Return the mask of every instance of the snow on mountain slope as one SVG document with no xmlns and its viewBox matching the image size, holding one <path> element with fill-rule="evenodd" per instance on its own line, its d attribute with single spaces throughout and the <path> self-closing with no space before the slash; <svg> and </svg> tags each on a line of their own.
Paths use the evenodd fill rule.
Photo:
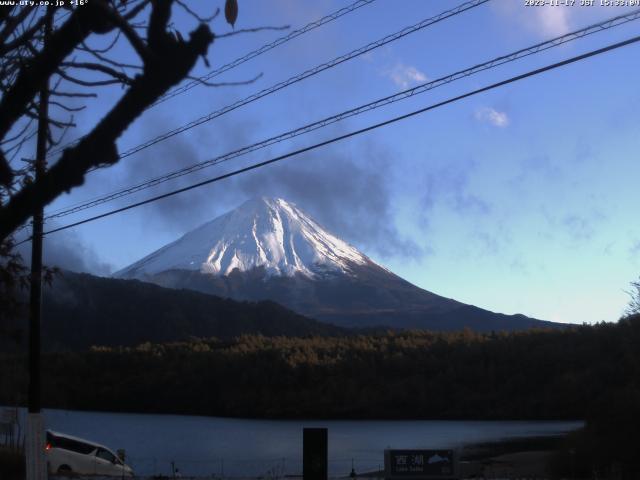
<svg viewBox="0 0 640 480">
<path fill-rule="evenodd" d="M 186 234 L 179 239 L 115 274 L 119 277 L 142 277 L 170 270 L 193 270 L 212 275 L 228 275 L 235 269 L 246 271 L 263 266 L 268 275 L 281 276 L 293 276 L 301 273 L 309 278 L 326 271 L 350 273 L 350 265 L 364 265 L 372 262 L 356 249 L 325 230 L 293 204 L 281 199 L 263 198 L 248 201 L 236 209 L 213 220 Z"/>
<path fill-rule="evenodd" d="M 236 209 L 207 223 L 115 274 L 119 277 L 134 278 L 169 288 L 195 290 L 206 294 L 243 301 L 271 300 L 308 317 L 343 327 L 371 327 L 414 328 L 432 330 L 453 330 L 468 327 L 478 331 L 526 329 L 533 326 L 548 327 L 553 324 L 518 315 L 502 315 L 446 298 L 418 287 L 376 264 L 356 249 L 325 230 L 294 205 L 281 199 L 259 198 L 247 202 Z"/>
</svg>

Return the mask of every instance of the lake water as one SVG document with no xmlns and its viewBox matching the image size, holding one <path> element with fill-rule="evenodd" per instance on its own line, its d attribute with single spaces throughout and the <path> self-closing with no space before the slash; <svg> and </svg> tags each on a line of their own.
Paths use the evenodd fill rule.
<svg viewBox="0 0 640 480">
<path fill-rule="evenodd" d="M 128 414 L 55 410 L 45 410 L 45 424 L 49 429 L 85 438 L 105 445 L 113 449 L 124 448 L 130 463 L 138 475 L 170 474 L 172 460 L 184 476 L 278 476 L 301 473 L 302 427 L 328 427 L 329 468 L 331 476 L 344 475 L 350 473 L 352 458 L 357 473 L 375 470 L 383 466 L 383 452 L 385 448 L 456 448 L 465 444 L 514 438 L 563 434 L 582 426 L 582 422 L 527 421 L 341 421 L 261 420 L 169 415 Z"/>
</svg>

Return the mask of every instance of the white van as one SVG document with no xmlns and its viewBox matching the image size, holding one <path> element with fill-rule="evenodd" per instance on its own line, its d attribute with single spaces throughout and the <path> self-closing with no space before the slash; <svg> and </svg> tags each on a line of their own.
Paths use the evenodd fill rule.
<svg viewBox="0 0 640 480">
<path fill-rule="evenodd" d="M 96 475 L 133 477 L 133 470 L 108 448 L 99 444 L 69 435 L 51 431 L 46 431 L 46 450 L 48 469 L 51 474 L 57 474 L 61 475 L 68 474 Z"/>
</svg>

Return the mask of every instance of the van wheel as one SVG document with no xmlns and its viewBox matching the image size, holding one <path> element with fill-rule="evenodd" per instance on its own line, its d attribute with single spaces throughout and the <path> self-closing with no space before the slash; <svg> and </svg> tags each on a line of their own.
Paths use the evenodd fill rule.
<svg viewBox="0 0 640 480">
<path fill-rule="evenodd" d="M 62 465 L 58 468 L 57 472 L 58 474 L 63 475 L 70 475 L 72 472 L 72 470 L 70 466 L 66 465 Z"/>
</svg>

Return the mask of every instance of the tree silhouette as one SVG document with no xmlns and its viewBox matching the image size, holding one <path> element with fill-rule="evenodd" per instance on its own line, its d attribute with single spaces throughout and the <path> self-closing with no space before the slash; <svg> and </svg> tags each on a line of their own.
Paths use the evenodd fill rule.
<svg viewBox="0 0 640 480">
<path fill-rule="evenodd" d="M 119 159 L 116 141 L 139 116 L 185 78 L 210 87 L 248 84 L 254 81 L 214 83 L 189 76 L 199 57 L 208 67 L 207 53 L 214 39 L 267 29 L 281 30 L 289 27 L 260 27 L 214 35 L 210 27 L 221 9 L 195 3 L 197 7 L 209 9 L 208 16 L 197 11 L 184 0 L 79 0 L 75 2 L 65 1 L 63 7 L 14 5 L 0 7 L 0 330 L 5 335 L 7 320 L 20 316 L 22 305 L 19 291 L 29 283 L 28 271 L 14 249 L 14 233 L 35 214 L 60 195 L 83 183 L 88 172 L 115 164 Z M 122 95 L 91 128 L 83 137 L 59 147 L 66 133 L 75 126 L 74 116 L 78 111 L 95 106 L 95 99 L 109 86 L 121 86 Z M 35 177 L 35 161 L 31 143 L 38 133 L 39 106 L 42 102 L 47 104 L 46 150 L 53 159 L 51 167 Z M 197 27 L 183 35 L 172 22 L 174 10 L 180 10 L 198 23 Z M 225 20 L 233 27 L 238 17 L 238 0 L 225 0 Z M 55 270 L 44 268 L 44 282 L 50 281 Z M 39 98 L 43 89 L 47 92 L 46 103 Z"/>
<path fill-rule="evenodd" d="M 90 170 L 112 165 L 119 160 L 116 141 L 127 128 L 150 106 L 169 90 L 187 77 L 199 58 L 206 60 L 208 49 L 215 37 L 209 26 L 218 13 L 205 17 L 197 13 L 182 0 L 92 0 L 81 5 L 72 7 L 67 4 L 67 11 L 50 7 L 3 6 L 0 12 L 0 87 L 2 95 L 0 104 L 0 242 L 4 242 L 13 232 L 30 218 L 37 209 L 42 208 L 61 194 L 81 185 Z M 51 95 L 53 111 L 68 113 L 72 118 L 62 120 L 50 114 L 49 146 L 55 145 L 60 139 L 54 137 L 53 130 L 64 131 L 73 126 L 73 114 L 78 108 L 64 104 L 70 98 L 90 98 L 96 96 L 98 87 L 121 84 L 124 91 L 120 98 L 81 140 L 62 150 L 58 160 L 36 181 L 31 178 L 29 169 L 18 166 L 20 152 L 33 134 L 34 121 L 37 117 L 38 92 L 50 77 L 52 81 Z M 199 25 L 185 37 L 171 25 L 173 6 L 183 10 L 198 20 Z M 114 58 L 113 47 L 123 43 L 137 55 L 138 64 L 128 64 Z M 234 24 L 238 9 L 235 0 L 226 0 L 227 22 Z M 89 46 L 93 38 L 109 38 L 109 44 L 103 48 Z M 43 28 L 49 20 L 53 25 L 45 40 Z"/>
<path fill-rule="evenodd" d="M 627 292 L 630 296 L 630 300 L 627 306 L 625 314 L 629 316 L 640 314 L 640 280 L 631 282 L 631 291 Z"/>
</svg>

